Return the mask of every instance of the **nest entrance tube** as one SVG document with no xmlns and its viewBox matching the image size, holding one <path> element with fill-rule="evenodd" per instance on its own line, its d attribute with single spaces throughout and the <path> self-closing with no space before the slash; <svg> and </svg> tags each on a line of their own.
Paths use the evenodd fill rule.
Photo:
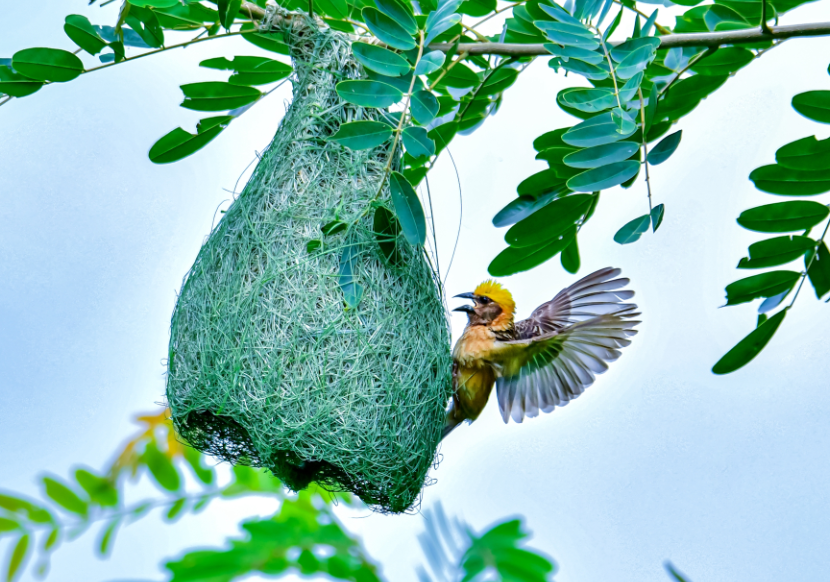
<svg viewBox="0 0 830 582">
<path fill-rule="evenodd" d="M 378 511 L 403 512 L 416 503 L 434 460 L 444 421 L 445 404 L 451 395 L 449 329 L 437 279 L 422 248 L 410 246 L 398 235 L 394 257 L 382 251 L 373 228 L 374 200 L 388 160 L 389 146 L 355 152 L 328 140 L 344 122 L 377 119 L 381 112 L 346 104 L 334 92 L 337 81 L 361 76 L 346 35 L 295 19 L 284 32 L 295 66 L 293 100 L 268 149 L 264 152 L 248 184 L 207 239 L 185 280 L 172 319 L 166 394 L 176 429 L 195 448 L 231 462 L 268 468 L 291 489 L 301 490 L 314 481 L 328 489 L 351 491 Z M 362 295 L 357 307 L 345 308 L 342 268 L 345 248 Z M 320 227 L 338 218 L 352 227 L 325 237 Z M 386 188 L 376 202 L 391 206 Z"/>
</svg>

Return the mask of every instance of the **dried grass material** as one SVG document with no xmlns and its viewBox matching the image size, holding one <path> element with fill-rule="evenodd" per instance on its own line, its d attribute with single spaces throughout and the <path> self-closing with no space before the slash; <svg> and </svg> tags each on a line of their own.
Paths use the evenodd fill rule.
<svg viewBox="0 0 830 582">
<path fill-rule="evenodd" d="M 379 112 L 347 105 L 335 94 L 336 81 L 361 76 L 345 35 L 294 20 L 285 34 L 295 66 L 294 99 L 248 184 L 207 240 L 186 278 L 172 319 L 167 394 L 174 424 L 181 436 L 198 449 L 229 461 L 268 468 L 290 488 L 298 491 L 314 481 L 330 489 L 351 491 L 377 510 L 401 513 L 417 502 L 441 435 L 446 403 L 451 393 L 448 323 L 437 280 L 423 251 L 399 240 L 403 266 L 389 265 L 380 251 L 372 228 L 371 211 L 350 230 L 325 238 L 323 248 L 309 254 L 306 243 L 322 237 L 320 227 L 338 216 L 347 222 L 361 215 L 376 192 L 388 155 L 388 146 L 357 153 L 328 140 L 343 122 L 377 118 Z M 357 310 L 346 310 L 338 279 L 340 257 L 347 244 L 358 252 L 356 278 L 365 290 Z M 380 199 L 390 205 L 386 191 Z"/>
</svg>

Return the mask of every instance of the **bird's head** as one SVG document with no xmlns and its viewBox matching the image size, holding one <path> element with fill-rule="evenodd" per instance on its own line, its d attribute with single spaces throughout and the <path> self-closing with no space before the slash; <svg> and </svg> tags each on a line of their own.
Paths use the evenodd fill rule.
<svg viewBox="0 0 830 582">
<path fill-rule="evenodd" d="M 473 300 L 474 305 L 465 305 L 452 310 L 468 313 L 469 325 L 484 325 L 497 330 L 509 329 L 513 324 L 515 305 L 511 293 L 498 282 L 491 280 L 486 280 L 477 287 L 473 292 L 464 293 L 454 296 Z"/>
</svg>

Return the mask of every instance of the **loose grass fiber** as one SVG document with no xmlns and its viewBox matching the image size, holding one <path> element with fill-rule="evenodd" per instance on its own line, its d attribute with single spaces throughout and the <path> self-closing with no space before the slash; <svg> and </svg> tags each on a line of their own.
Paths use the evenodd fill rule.
<svg viewBox="0 0 830 582">
<path fill-rule="evenodd" d="M 360 66 L 352 59 L 349 39 L 341 33 L 317 27 L 307 19 L 295 18 L 284 32 L 295 66 L 293 101 L 246 187 L 208 238 L 185 280 L 172 319 L 166 396 L 179 434 L 196 449 L 231 462 L 267 467 L 291 489 L 300 491 L 314 481 L 329 489 L 352 491 L 377 511 L 403 512 L 417 502 L 440 439 L 446 401 L 451 396 L 449 330 L 438 282 L 423 249 L 409 246 L 401 235 L 396 239 L 401 260 L 392 265 L 378 247 L 370 208 L 387 161 L 389 145 L 357 153 L 328 140 L 343 122 L 378 118 L 379 112 L 343 103 L 334 91 L 337 80 L 360 77 Z M 357 308 L 347 310 L 339 280 L 341 256 L 347 246 L 354 251 L 355 281 L 364 289 Z M 337 218 L 354 226 L 325 238 L 320 227 Z M 309 253 L 308 242 L 321 238 L 323 246 Z M 391 207 L 386 188 L 378 200 Z"/>
</svg>

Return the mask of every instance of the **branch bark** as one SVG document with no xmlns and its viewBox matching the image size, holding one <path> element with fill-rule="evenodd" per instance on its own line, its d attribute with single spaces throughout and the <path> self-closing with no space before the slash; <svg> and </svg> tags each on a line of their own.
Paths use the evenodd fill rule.
<svg viewBox="0 0 830 582">
<path fill-rule="evenodd" d="M 799 37 L 823 36 L 830 35 L 830 22 L 818 22 L 768 27 L 769 33 L 761 28 L 702 33 L 689 33 L 669 34 L 661 36 L 661 48 L 692 47 L 717 47 L 722 45 L 751 43 Z M 544 48 L 543 44 L 528 44 L 485 42 L 465 43 L 464 51 L 471 55 L 536 56 L 549 54 Z M 257 5 L 243 0 L 241 11 L 250 15 L 253 20 L 261 20 L 266 12 Z M 454 46 L 449 43 L 431 43 L 428 48 L 434 50 L 449 51 Z"/>
<path fill-rule="evenodd" d="M 759 28 L 706 33 L 685 33 L 660 36 L 661 43 L 660 48 L 690 47 L 715 47 L 727 44 L 741 44 L 800 37 L 823 36 L 830 35 L 830 22 L 772 26 L 770 34 L 766 34 Z M 464 43 L 464 51 L 471 55 L 537 56 L 549 54 L 542 44 L 491 43 Z M 432 50 L 448 51 L 454 46 L 447 43 L 433 43 L 428 46 Z"/>
</svg>

